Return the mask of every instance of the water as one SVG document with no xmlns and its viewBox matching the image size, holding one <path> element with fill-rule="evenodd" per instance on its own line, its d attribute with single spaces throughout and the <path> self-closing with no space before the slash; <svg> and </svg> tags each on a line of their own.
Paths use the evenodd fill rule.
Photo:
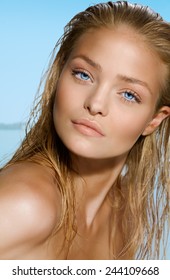
<svg viewBox="0 0 170 280">
<path fill-rule="evenodd" d="M 0 166 L 1 168 L 4 164 L 4 163 L 8 161 L 16 150 L 17 148 L 20 144 L 24 136 L 25 131 L 23 130 L 25 129 L 0 129 Z"/>
</svg>

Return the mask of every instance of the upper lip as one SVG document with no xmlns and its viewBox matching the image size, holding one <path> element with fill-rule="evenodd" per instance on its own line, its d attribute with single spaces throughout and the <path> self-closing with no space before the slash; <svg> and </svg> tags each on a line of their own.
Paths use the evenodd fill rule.
<svg viewBox="0 0 170 280">
<path fill-rule="evenodd" d="M 94 121 L 86 119 L 77 119 L 79 120 L 74 120 L 73 122 L 74 124 L 78 124 L 86 126 L 94 130 L 103 136 L 104 136 L 104 134 L 98 123 Z"/>
</svg>

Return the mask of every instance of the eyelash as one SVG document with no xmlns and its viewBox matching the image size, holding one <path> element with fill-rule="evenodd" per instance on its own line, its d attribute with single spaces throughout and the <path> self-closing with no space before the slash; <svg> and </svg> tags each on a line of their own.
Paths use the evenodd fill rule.
<svg viewBox="0 0 170 280">
<path fill-rule="evenodd" d="M 90 80 L 92 82 L 93 82 L 93 78 L 91 76 L 87 71 L 79 69 L 75 69 L 77 70 L 72 70 L 72 75 L 81 82 L 88 82 Z M 89 79 L 84 79 L 81 77 L 79 76 L 83 74 L 87 76 L 86 77 Z"/>
<path fill-rule="evenodd" d="M 121 92 L 121 97 L 123 98 L 124 102 L 132 103 L 136 103 L 140 104 L 141 103 L 141 99 L 140 98 L 135 92 L 128 90 L 123 90 L 125 91 Z M 133 99 L 129 100 L 124 96 L 122 95 L 124 94 L 128 94 L 132 96 L 132 98 Z"/>
</svg>

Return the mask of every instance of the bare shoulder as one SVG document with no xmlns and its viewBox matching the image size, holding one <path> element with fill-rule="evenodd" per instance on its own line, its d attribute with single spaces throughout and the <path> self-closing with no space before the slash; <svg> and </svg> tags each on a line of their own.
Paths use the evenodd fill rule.
<svg viewBox="0 0 170 280">
<path fill-rule="evenodd" d="M 59 220 L 61 207 L 60 196 L 52 171 L 48 168 L 34 163 L 27 162 L 16 164 L 5 169 L 0 172 L 0 250 L 0 258 L 3 258 L 3 252 L 10 252 L 11 248 L 27 246 L 23 244 L 26 244 L 30 246 L 35 246 L 47 239 L 52 233 Z"/>
</svg>

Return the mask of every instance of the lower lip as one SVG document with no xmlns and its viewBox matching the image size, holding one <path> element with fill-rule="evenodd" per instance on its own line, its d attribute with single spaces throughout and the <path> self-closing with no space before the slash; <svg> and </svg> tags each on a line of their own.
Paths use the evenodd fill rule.
<svg viewBox="0 0 170 280">
<path fill-rule="evenodd" d="M 103 135 L 95 130 L 87 126 L 80 124 L 73 123 L 74 128 L 79 132 L 84 135 L 90 136 L 93 137 L 102 137 Z"/>
</svg>

